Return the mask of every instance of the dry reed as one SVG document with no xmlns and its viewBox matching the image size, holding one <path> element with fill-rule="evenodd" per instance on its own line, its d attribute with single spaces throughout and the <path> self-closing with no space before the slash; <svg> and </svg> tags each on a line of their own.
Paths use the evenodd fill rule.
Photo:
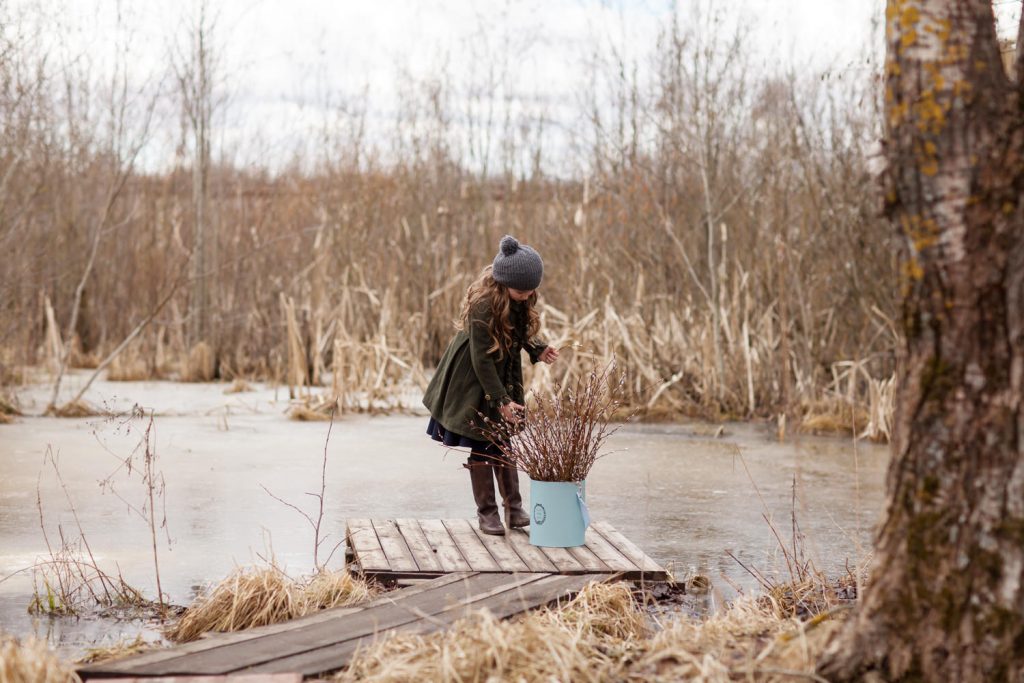
<svg viewBox="0 0 1024 683">
<path fill-rule="evenodd" d="M 416 680 L 449 681 L 521 680 L 602 681 L 618 678 L 633 650 L 649 633 L 643 613 L 624 584 L 591 584 L 575 599 L 560 609 L 543 610 L 512 621 L 500 621 L 485 611 L 457 622 L 448 630 L 427 636 L 395 635 L 358 652 L 348 669 L 339 674 L 338 681 L 403 681 Z"/>
<path fill-rule="evenodd" d="M 289 577 L 276 566 L 259 568 L 239 568 L 197 600 L 165 634 L 170 640 L 181 642 L 191 641 L 210 631 L 223 632 L 236 631 L 285 621 L 327 608 L 353 604 L 367 600 L 378 591 L 374 586 L 345 572 L 322 572 L 306 581 L 298 581 Z"/>
<path fill-rule="evenodd" d="M 200 342 L 190 349 L 180 379 L 189 382 L 209 382 L 215 378 L 215 362 L 213 349 L 205 342 Z"/>
<path fill-rule="evenodd" d="M 354 113 L 317 147 L 325 156 L 260 167 L 221 164 L 208 168 L 209 195 L 202 212 L 213 232 L 200 231 L 188 161 L 160 174 L 131 170 L 113 204 L 102 202 L 127 166 L 109 158 L 107 132 L 121 128 L 100 113 L 134 109 L 99 101 L 111 79 L 88 60 L 73 70 L 16 26 L 3 37 L 0 78 L 26 85 L 24 96 L 0 101 L 3 143 L 20 153 L 0 159 L 5 201 L 0 206 L 0 240 L 7 246 L 0 269 L 0 355 L 3 367 L 47 366 L 73 345 L 83 356 L 105 357 L 169 295 L 166 312 L 139 334 L 132 349 L 155 375 L 177 367 L 179 379 L 202 380 L 240 375 L 286 383 L 297 396 L 330 382 L 341 411 L 393 397 L 410 383 L 421 387 L 443 352 L 469 278 L 491 259 L 499 237 L 510 229 L 545 254 L 544 327 L 559 347 L 575 340 L 594 352 L 568 354 L 564 363 L 534 369 L 533 389 L 572 382 L 594 358 L 617 358 L 628 377 L 622 402 L 652 416 L 769 417 L 827 397 L 833 364 L 856 360 L 878 382 L 892 375 L 898 338 L 893 235 L 868 191 L 881 127 L 875 95 L 847 80 L 767 73 L 746 64 L 743 42 L 673 16 L 642 58 L 652 65 L 651 80 L 633 80 L 615 54 L 594 45 L 593 73 L 573 101 L 610 103 L 581 115 L 579 168 L 589 168 L 589 177 L 557 178 L 523 159 L 550 159 L 549 150 L 518 133 L 492 142 L 508 153 L 506 170 L 480 169 L 466 146 L 448 144 L 468 130 L 495 132 L 464 120 L 458 102 L 437 96 L 434 79 L 405 86 L 394 124 L 403 133 L 383 155 L 363 136 L 364 122 Z M 186 286 L 173 291 L 184 258 L 205 248 L 208 302 Z M 72 330 L 76 284 L 89 263 L 92 233 L 102 235 Z M 217 322 L 215 339 L 196 339 L 191 328 L 201 302 L 206 317 Z M 871 401 L 870 389 L 859 381 L 851 400 L 863 408 Z M 540 131 L 546 120 L 527 117 L 508 129 Z M 464 91 L 467 84 L 441 78 L 440 92 Z M 865 424 L 884 439 L 885 416 Z M 108 230 L 71 229 L 106 222 Z"/>
<path fill-rule="evenodd" d="M 73 669 L 60 660 L 48 647 L 44 641 L 31 637 L 22 641 L 0 633 L 0 683 L 66 683 L 81 682 Z"/>
<path fill-rule="evenodd" d="M 573 601 L 561 607 L 527 614 L 515 620 L 499 621 L 486 611 L 456 622 L 449 630 L 426 636 L 394 634 L 358 652 L 347 669 L 337 674 L 337 680 L 381 683 L 412 680 L 455 681 L 513 680 L 518 681 L 663 681 L 696 680 L 716 683 L 735 680 L 770 681 L 812 677 L 816 658 L 835 625 L 827 617 L 805 622 L 780 617 L 751 598 L 741 598 L 723 612 L 700 622 L 682 617 L 667 624 L 663 630 L 655 630 L 642 606 L 636 602 L 627 584 L 591 584 Z"/>
<path fill-rule="evenodd" d="M 113 360 L 108 367 L 106 377 L 107 381 L 140 381 L 154 378 L 154 373 L 146 361 L 135 353 L 124 352 Z"/>
</svg>

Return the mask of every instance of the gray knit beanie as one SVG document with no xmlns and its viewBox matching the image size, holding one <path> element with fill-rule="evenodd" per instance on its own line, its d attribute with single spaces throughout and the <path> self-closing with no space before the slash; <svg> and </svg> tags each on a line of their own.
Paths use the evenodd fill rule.
<svg viewBox="0 0 1024 683">
<path fill-rule="evenodd" d="M 515 238 L 506 234 L 501 240 L 499 251 L 493 262 L 492 276 L 496 282 L 510 288 L 523 291 L 538 289 L 543 275 L 543 262 L 538 252 L 529 246 L 520 244 Z"/>
</svg>

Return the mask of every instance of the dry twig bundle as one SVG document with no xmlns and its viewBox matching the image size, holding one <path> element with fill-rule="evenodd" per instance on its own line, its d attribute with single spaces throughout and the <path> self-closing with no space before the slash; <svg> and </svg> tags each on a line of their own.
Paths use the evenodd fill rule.
<svg viewBox="0 0 1024 683">
<path fill-rule="evenodd" d="M 598 458 L 605 441 L 618 429 L 609 424 L 619 406 L 618 396 L 625 382 L 625 375 L 617 373 L 613 360 L 606 365 L 583 374 L 566 386 L 556 385 L 551 392 L 536 393 L 527 413 L 520 422 L 496 424 L 487 420 L 484 431 L 491 440 L 500 444 L 506 459 L 534 480 L 554 482 L 576 482 L 584 480 Z"/>
</svg>

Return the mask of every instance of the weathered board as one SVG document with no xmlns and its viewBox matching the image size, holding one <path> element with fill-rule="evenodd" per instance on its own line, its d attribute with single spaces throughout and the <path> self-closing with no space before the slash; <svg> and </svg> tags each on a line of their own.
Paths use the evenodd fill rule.
<svg viewBox="0 0 1024 683">
<path fill-rule="evenodd" d="M 484 608 L 499 618 L 505 618 L 573 596 L 589 582 L 608 580 L 609 576 L 520 573 L 516 574 L 467 572 L 447 575 L 404 589 L 388 593 L 363 606 L 331 609 L 289 622 L 231 634 L 214 634 L 192 643 L 83 667 L 77 672 L 84 679 L 140 677 L 179 676 L 223 676 L 229 674 L 263 674 L 288 673 L 312 676 L 336 670 L 345 666 L 357 648 L 366 646 L 386 632 L 428 633 L 446 628 L 456 620 Z M 254 679 L 251 683 L 277 683 L 277 679 Z"/>
<path fill-rule="evenodd" d="M 386 582 L 439 576 L 446 573 L 464 571 L 513 573 L 616 574 L 625 579 L 662 582 L 669 578 L 666 571 L 607 522 L 596 522 L 586 532 L 585 545 L 574 548 L 543 548 L 530 545 L 528 532 L 520 529 L 511 530 L 504 536 L 492 536 L 481 534 L 472 520 L 384 520 L 350 519 L 347 528 L 350 567 L 365 576 Z"/>
<path fill-rule="evenodd" d="M 303 675 L 296 673 L 286 673 L 284 674 L 249 674 L 225 676 L 174 676 L 118 678 L 119 683 L 301 683 Z"/>
</svg>

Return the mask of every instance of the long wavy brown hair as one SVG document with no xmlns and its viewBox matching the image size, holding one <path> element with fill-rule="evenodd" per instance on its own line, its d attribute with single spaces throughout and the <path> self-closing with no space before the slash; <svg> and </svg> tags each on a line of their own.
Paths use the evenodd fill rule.
<svg viewBox="0 0 1024 683">
<path fill-rule="evenodd" d="M 498 358 L 502 359 L 514 341 L 514 330 L 511 315 L 512 300 L 507 287 L 496 282 L 492 275 L 492 266 L 487 266 L 481 273 L 477 280 L 470 285 L 460 313 L 460 318 L 456 322 L 456 329 L 468 330 L 471 312 L 481 305 L 489 305 L 491 314 L 488 326 L 488 332 L 493 342 L 487 353 L 498 352 Z M 538 297 L 535 290 L 526 301 L 527 307 L 527 340 L 531 339 L 539 332 L 540 322 L 535 306 Z"/>
</svg>

